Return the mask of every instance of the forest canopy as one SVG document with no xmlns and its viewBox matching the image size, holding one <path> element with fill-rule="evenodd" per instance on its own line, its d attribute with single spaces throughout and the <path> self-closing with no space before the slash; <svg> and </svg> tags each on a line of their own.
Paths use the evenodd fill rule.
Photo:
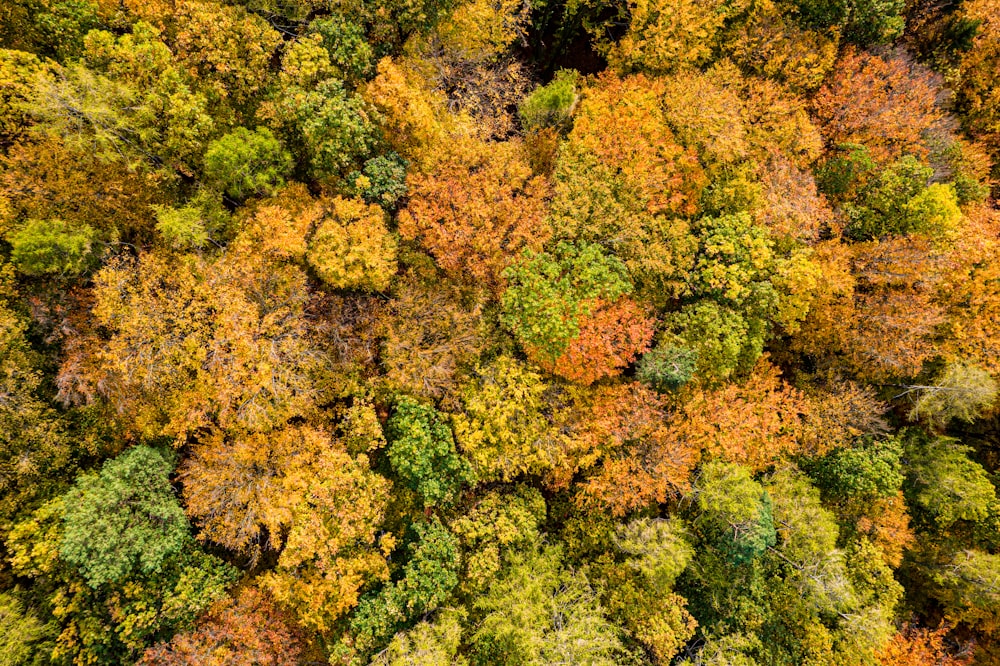
<svg viewBox="0 0 1000 666">
<path fill-rule="evenodd" d="M 0 666 L 557 666 L 990 666 L 1000 661 L 1000 2 L 982 0 L 9 0 L 0 3 Z"/>
</svg>

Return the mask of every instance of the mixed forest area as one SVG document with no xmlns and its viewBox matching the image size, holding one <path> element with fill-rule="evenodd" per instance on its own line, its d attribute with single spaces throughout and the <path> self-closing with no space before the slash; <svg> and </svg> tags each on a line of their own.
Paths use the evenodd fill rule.
<svg viewBox="0 0 1000 666">
<path fill-rule="evenodd" d="M 0 666 L 184 665 L 197 666 L 987 666 L 1000 664 L 1000 497 L 1000 0 L 2 0 L 0 17 Z"/>
</svg>

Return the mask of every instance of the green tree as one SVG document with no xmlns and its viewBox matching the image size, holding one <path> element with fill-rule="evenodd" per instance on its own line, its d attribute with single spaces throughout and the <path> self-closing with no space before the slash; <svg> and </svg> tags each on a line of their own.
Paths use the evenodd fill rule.
<svg viewBox="0 0 1000 666">
<path fill-rule="evenodd" d="M 898 438 L 875 439 L 867 437 L 846 448 L 837 449 L 817 461 L 810 469 L 820 488 L 834 497 L 846 499 L 856 498 L 869 502 L 893 496 L 898 492 L 904 481 L 901 462 L 904 447 Z"/>
<path fill-rule="evenodd" d="M 461 555 L 458 541 L 436 516 L 429 522 L 412 524 L 415 540 L 408 545 L 410 555 L 399 579 L 387 585 L 378 593 L 362 598 L 350 624 L 352 636 L 351 649 L 357 656 L 367 656 L 387 642 L 393 634 L 415 618 L 432 612 L 446 601 L 457 584 L 461 565 Z"/>
<path fill-rule="evenodd" d="M 119 582 L 136 573 L 147 576 L 160 572 L 166 560 L 191 544 L 188 522 L 168 479 L 174 465 L 168 456 L 147 446 L 137 446 L 105 464 L 100 473 L 82 475 L 65 498 L 64 532 L 59 550 L 61 558 L 76 567 L 92 587 Z"/>
<path fill-rule="evenodd" d="M 270 195 L 282 186 L 292 167 L 291 156 L 269 129 L 261 127 L 254 130 L 241 127 L 209 144 L 204 161 L 204 172 L 206 180 L 237 199 L 243 199 L 255 195 Z"/>
<path fill-rule="evenodd" d="M 483 616 L 471 638 L 472 662 L 478 664 L 521 664 L 535 666 L 556 663 L 583 663 L 595 666 L 612 666 L 627 655 L 616 627 L 607 620 L 596 591 L 583 573 L 563 568 L 559 547 L 550 547 L 540 551 L 530 550 L 519 555 L 483 596 L 476 599 L 474 609 Z"/>
<path fill-rule="evenodd" d="M 764 487 L 753 479 L 748 468 L 737 464 L 717 462 L 710 462 L 702 467 L 696 487 L 698 514 L 696 525 L 706 533 L 719 547 L 729 561 L 735 564 L 746 563 L 762 555 L 776 543 L 775 521 L 770 497 Z"/>
<path fill-rule="evenodd" d="M 666 342 L 662 342 L 640 358 L 636 372 L 637 378 L 658 391 L 663 392 L 676 390 L 688 382 L 696 371 L 698 355 L 696 351 L 687 347 Z"/>
<path fill-rule="evenodd" d="M 463 484 L 473 481 L 471 465 L 457 452 L 451 430 L 437 411 L 409 399 L 403 399 L 397 404 L 394 412 L 387 425 L 387 433 L 390 444 L 388 453 L 393 469 L 406 483 L 409 487 L 418 493 L 426 507 L 452 502 Z"/>
<path fill-rule="evenodd" d="M 969 423 L 987 414 L 996 401 L 998 393 L 997 383 L 988 372 L 979 368 L 959 362 L 953 362 L 946 365 L 928 386 L 909 387 L 906 392 L 915 391 L 918 396 L 908 416 L 913 420 L 921 420 L 942 428 L 954 419 Z"/>
<path fill-rule="evenodd" d="M 912 434 L 907 442 L 906 451 L 910 483 L 908 490 L 914 504 L 935 524 L 942 529 L 947 529 L 957 521 L 977 522 L 987 518 L 997 500 L 996 491 L 985 469 L 967 456 L 971 449 L 950 438 Z"/>
<path fill-rule="evenodd" d="M 32 663 L 32 656 L 44 650 L 44 645 L 37 645 L 41 641 L 51 638 L 51 628 L 47 626 L 33 614 L 25 611 L 22 603 L 13 592 L 0 592 L 0 666 L 19 666 Z"/>
<path fill-rule="evenodd" d="M 503 312 L 502 321 L 515 335 L 529 354 L 552 363 L 565 352 L 570 342 L 579 335 L 581 319 L 590 314 L 596 300 L 614 301 L 632 291 L 625 267 L 618 259 L 606 256 L 598 245 L 559 243 L 554 253 L 525 251 L 521 262 L 504 271 L 510 284 L 502 297 Z"/>
<path fill-rule="evenodd" d="M 18 231 L 9 238 L 11 245 L 11 260 L 18 270 L 28 275 L 51 275 L 61 277 L 71 277 L 79 275 L 96 265 L 98 260 L 98 232 L 88 225 L 74 226 L 57 219 L 50 220 L 30 220 Z"/>
<path fill-rule="evenodd" d="M 521 121 L 525 128 L 532 130 L 549 127 L 559 130 L 567 130 L 571 122 L 572 114 L 580 98 L 578 87 L 579 74 L 574 70 L 559 70 L 551 82 L 537 88 L 520 103 L 518 111 Z"/>
<path fill-rule="evenodd" d="M 283 91 L 274 111 L 276 119 L 290 137 L 290 145 L 299 145 L 302 152 L 301 161 L 308 165 L 310 176 L 319 180 L 345 176 L 375 150 L 380 140 L 376 125 L 377 114 L 361 97 L 349 92 L 338 79 L 326 79 L 310 90 L 295 86 Z"/>
</svg>

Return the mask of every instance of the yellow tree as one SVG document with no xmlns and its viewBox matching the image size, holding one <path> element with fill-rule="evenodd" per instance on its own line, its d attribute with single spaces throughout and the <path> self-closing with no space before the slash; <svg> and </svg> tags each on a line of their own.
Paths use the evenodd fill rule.
<svg viewBox="0 0 1000 666">
<path fill-rule="evenodd" d="M 137 430 L 147 436 L 168 435 L 183 441 L 198 429 L 215 424 L 232 430 L 267 430 L 310 410 L 315 389 L 309 374 L 320 362 L 310 343 L 304 310 L 308 297 L 305 274 L 293 266 L 276 264 L 261 256 L 232 253 L 213 260 L 192 256 L 166 257 L 147 252 L 134 265 L 120 260 L 109 265 L 95 276 L 95 318 L 111 335 L 99 353 L 100 367 L 93 381 Z"/>
<path fill-rule="evenodd" d="M 228 439 L 218 432 L 198 443 L 180 469 L 187 513 L 202 526 L 201 537 L 256 558 L 264 548 L 280 551 L 276 568 L 265 575 L 262 582 L 278 601 L 295 612 L 304 625 L 322 631 L 357 603 L 360 588 L 369 580 L 386 577 L 387 571 L 383 555 L 376 546 L 376 530 L 383 517 L 390 483 L 372 472 L 364 455 L 353 457 L 325 431 L 307 426 L 291 426 L 275 432 Z"/>
</svg>

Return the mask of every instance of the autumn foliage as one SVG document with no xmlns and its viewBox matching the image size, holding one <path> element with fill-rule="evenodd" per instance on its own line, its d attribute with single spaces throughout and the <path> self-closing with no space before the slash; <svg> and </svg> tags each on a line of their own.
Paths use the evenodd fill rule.
<svg viewBox="0 0 1000 666">
<path fill-rule="evenodd" d="M 407 666 L 983 666 L 1000 663 L 1000 8 L 997 0 L 377 0 L 6 0 L 0 3 L 0 666 L 256 665 Z"/>
</svg>

